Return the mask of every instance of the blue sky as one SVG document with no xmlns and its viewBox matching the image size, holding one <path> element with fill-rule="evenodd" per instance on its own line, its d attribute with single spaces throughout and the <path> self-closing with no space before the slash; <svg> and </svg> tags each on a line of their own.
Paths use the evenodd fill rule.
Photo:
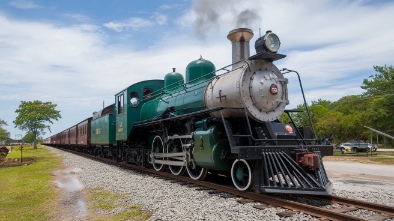
<svg viewBox="0 0 394 221">
<path fill-rule="evenodd" d="M 51 126 L 52 132 L 47 131 L 44 137 L 57 133 L 81 121 L 102 108 L 103 100 L 106 106 L 114 102 L 114 94 L 136 82 L 149 79 L 161 79 L 175 67 L 182 75 L 188 63 L 200 57 L 210 60 L 219 68 L 231 63 L 231 44 L 225 36 L 234 28 L 244 27 L 252 29 L 255 35 L 251 42 L 251 56 L 255 53 L 253 46 L 261 28 L 262 33 L 270 29 L 282 39 L 280 53 L 288 56 L 275 64 L 280 68 L 296 69 L 301 75 L 307 101 L 322 99 L 333 101 L 347 95 L 362 94 L 361 81 L 374 73 L 373 65 L 393 65 L 394 49 L 394 30 L 391 25 L 394 18 L 394 1 L 299 0 L 289 1 L 265 0 L 135 0 L 83 0 L 54 1 L 50 0 L 1 0 L 0 8 L 0 118 L 8 123 L 5 129 L 11 132 L 11 137 L 24 132 L 14 128 L 15 112 L 21 101 L 37 100 L 54 102 L 63 117 Z M 289 75 L 290 109 L 302 103 L 296 77 Z"/>
</svg>

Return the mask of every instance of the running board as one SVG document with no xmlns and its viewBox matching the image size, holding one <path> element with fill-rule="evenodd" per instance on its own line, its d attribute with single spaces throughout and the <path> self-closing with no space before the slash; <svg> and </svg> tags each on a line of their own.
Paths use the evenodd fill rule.
<svg viewBox="0 0 394 221">
<path fill-rule="evenodd" d="M 154 164 L 160 164 L 174 166 L 185 166 L 187 165 L 186 158 L 186 152 L 184 151 L 185 152 L 166 153 L 154 153 L 150 155 L 152 160 L 151 163 Z M 169 158 L 172 160 L 165 160 L 165 158 Z"/>
<path fill-rule="evenodd" d="M 168 138 L 168 140 L 175 139 L 190 139 L 194 136 L 190 135 L 175 135 L 173 136 L 168 136 L 167 140 Z"/>
<path fill-rule="evenodd" d="M 154 153 L 153 156 L 158 158 L 171 157 L 177 157 L 181 156 L 184 157 L 186 156 L 186 152 L 178 152 L 174 153 Z"/>
<path fill-rule="evenodd" d="M 160 160 L 155 160 L 151 163 L 154 164 L 161 164 L 165 165 L 178 166 L 186 166 L 187 162 L 186 164 L 186 161 L 176 161 Z"/>
</svg>

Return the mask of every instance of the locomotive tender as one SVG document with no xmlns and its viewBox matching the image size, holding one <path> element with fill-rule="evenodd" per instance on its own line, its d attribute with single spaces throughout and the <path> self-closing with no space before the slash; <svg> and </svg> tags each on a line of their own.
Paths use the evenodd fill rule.
<svg viewBox="0 0 394 221">
<path fill-rule="evenodd" d="M 183 175 L 185 170 L 192 179 L 203 180 L 209 171 L 213 174 L 224 174 L 230 176 L 236 188 L 244 191 L 252 189 L 256 192 L 325 195 L 331 193 L 332 185 L 327 176 L 322 161 L 323 156 L 332 155 L 332 146 L 317 144 L 313 129 L 296 127 L 296 123 L 284 124 L 279 122 L 280 115 L 287 113 L 291 120 L 290 110 L 284 110 L 288 102 L 287 80 L 272 62 L 286 56 L 278 53 L 280 42 L 278 36 L 270 31 L 255 41 L 256 55 L 249 57 L 249 42 L 253 36 L 251 29 L 241 28 L 230 31 L 227 37 L 232 43 L 233 64 L 215 71 L 213 63 L 201 58 L 188 64 L 186 71 L 186 79 L 174 70 L 165 76 L 164 80 L 149 80 L 136 83 L 121 91 L 115 95 L 115 103 L 107 107 L 80 123 L 64 131 L 45 140 L 46 145 L 60 146 L 143 166 L 151 166 L 156 170 L 161 171 L 167 168 L 175 175 Z"/>
</svg>

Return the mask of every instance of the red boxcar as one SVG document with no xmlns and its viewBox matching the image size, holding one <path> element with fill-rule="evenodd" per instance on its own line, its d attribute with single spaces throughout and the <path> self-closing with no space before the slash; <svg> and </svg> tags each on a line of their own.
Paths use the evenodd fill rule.
<svg viewBox="0 0 394 221">
<path fill-rule="evenodd" d="M 90 146 L 91 142 L 91 123 L 92 117 L 89 118 L 77 124 L 77 132 L 78 136 L 77 140 L 78 146 Z"/>
<path fill-rule="evenodd" d="M 68 128 L 65 132 L 64 137 L 65 135 L 65 140 L 64 141 L 65 143 L 63 144 L 68 145 L 70 144 L 70 131 Z"/>
<path fill-rule="evenodd" d="M 69 137 L 68 135 L 69 131 L 68 129 L 60 133 L 60 145 L 68 145 L 68 141 Z"/>
<path fill-rule="evenodd" d="M 60 145 L 61 137 L 61 133 L 59 133 L 54 136 L 53 144 L 57 146 Z"/>
<path fill-rule="evenodd" d="M 76 145 L 77 143 L 77 137 L 78 139 L 77 132 L 77 125 L 74 126 L 69 129 L 69 144 L 72 145 Z"/>
</svg>

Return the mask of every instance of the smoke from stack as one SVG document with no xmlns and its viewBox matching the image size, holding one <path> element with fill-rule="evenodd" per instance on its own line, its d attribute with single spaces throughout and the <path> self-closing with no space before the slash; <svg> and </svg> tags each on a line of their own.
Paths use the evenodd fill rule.
<svg viewBox="0 0 394 221">
<path fill-rule="evenodd" d="M 247 9 L 238 14 L 236 23 L 237 27 L 250 27 L 252 23 L 261 19 L 259 15 L 255 12 L 251 10 Z"/>
<path fill-rule="evenodd" d="M 253 1 L 225 0 L 199 0 L 194 2 L 193 8 L 196 18 L 193 25 L 196 36 L 200 39 L 205 39 L 205 37 L 209 31 L 214 30 L 220 29 L 221 24 L 227 28 L 237 28 L 242 27 L 253 28 L 260 27 L 261 22 L 261 18 L 257 12 L 259 5 Z M 229 16 L 232 16 L 232 19 L 229 19 Z M 245 7 L 250 7 L 246 9 Z"/>
</svg>

